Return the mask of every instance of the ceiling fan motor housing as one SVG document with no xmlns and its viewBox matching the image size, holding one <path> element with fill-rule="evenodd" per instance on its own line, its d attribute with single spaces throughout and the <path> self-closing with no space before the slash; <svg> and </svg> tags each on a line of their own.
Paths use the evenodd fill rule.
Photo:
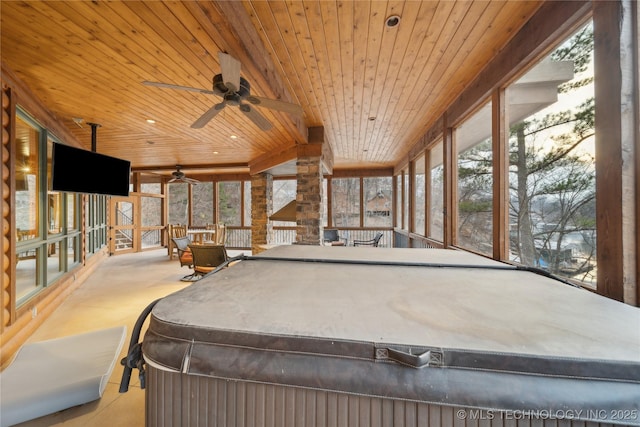
<svg viewBox="0 0 640 427">
<path fill-rule="evenodd" d="M 216 74 L 213 78 L 213 92 L 223 97 L 230 92 L 224 82 L 222 74 Z M 235 93 L 241 98 L 239 99 L 244 99 L 250 95 L 250 85 L 248 81 L 242 77 L 240 77 L 240 87 Z"/>
</svg>

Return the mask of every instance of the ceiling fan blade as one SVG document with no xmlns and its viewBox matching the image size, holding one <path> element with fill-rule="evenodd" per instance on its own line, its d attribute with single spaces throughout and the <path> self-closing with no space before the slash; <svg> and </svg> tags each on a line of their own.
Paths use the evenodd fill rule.
<svg viewBox="0 0 640 427">
<path fill-rule="evenodd" d="M 147 81 L 143 81 L 142 84 L 149 86 L 151 86 L 163 88 L 183 90 L 202 93 L 207 94 L 215 94 L 212 90 L 202 89 L 185 86 L 176 85 L 165 83 Z"/>
<path fill-rule="evenodd" d="M 195 185 L 199 184 L 201 182 L 195 179 L 185 177 L 181 179 L 183 180 L 181 181 Z"/>
<path fill-rule="evenodd" d="M 239 61 L 228 54 L 221 52 L 219 54 L 220 65 L 224 83 L 233 92 L 237 92 L 240 88 L 240 71 L 241 65 Z M 232 85 L 233 87 L 229 86 Z"/>
<path fill-rule="evenodd" d="M 246 100 L 252 104 L 274 110 L 286 112 L 298 116 L 302 116 L 303 110 L 301 106 L 292 103 L 266 98 L 250 95 Z"/>
<path fill-rule="evenodd" d="M 261 114 L 254 108 L 249 105 L 245 104 L 241 104 L 239 107 L 241 111 L 261 129 L 261 130 L 266 131 L 270 130 L 272 128 L 272 124 Z"/>
<path fill-rule="evenodd" d="M 191 128 L 198 129 L 203 127 L 214 117 L 225 107 L 226 103 L 223 102 L 215 105 L 207 111 L 191 125 Z"/>
</svg>

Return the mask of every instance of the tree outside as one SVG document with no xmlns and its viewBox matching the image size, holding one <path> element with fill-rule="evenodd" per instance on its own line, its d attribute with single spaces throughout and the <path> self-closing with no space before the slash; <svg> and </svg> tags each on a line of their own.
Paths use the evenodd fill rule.
<svg viewBox="0 0 640 427">
<path fill-rule="evenodd" d="M 543 268 L 551 273 L 595 284 L 596 269 L 594 113 L 593 76 L 593 31 L 590 23 L 577 32 L 527 73 L 507 88 L 508 112 L 510 119 L 509 150 L 509 235 L 510 259 L 521 264 Z M 483 252 L 491 238 L 488 225 L 491 221 L 491 137 L 469 147 L 459 154 L 458 166 L 459 216 L 459 235 L 472 239 L 469 244 L 477 251 Z"/>
<path fill-rule="evenodd" d="M 213 182 L 208 182 L 204 181 L 196 185 L 192 185 L 192 226 L 197 227 L 205 227 L 209 224 L 213 224 L 215 221 L 214 191 Z"/>
<path fill-rule="evenodd" d="M 364 226 L 375 228 L 387 228 L 392 227 L 393 199 L 393 186 L 391 177 L 367 177 L 363 178 L 364 194 Z"/>
<path fill-rule="evenodd" d="M 172 183 L 168 185 L 168 222 L 171 224 L 188 224 L 189 214 L 189 202 L 188 189 L 189 183 Z"/>
<path fill-rule="evenodd" d="M 241 185 L 241 181 L 230 181 L 226 182 L 218 182 L 218 222 L 228 225 L 237 226 L 241 225 L 241 197 L 242 199 Z"/>
<path fill-rule="evenodd" d="M 491 133 L 491 103 L 488 103 L 460 126 L 456 131 L 458 178 L 458 210 L 457 245 L 488 256 L 492 256 L 493 250 L 493 195 L 492 191 L 493 183 L 493 157 Z"/>
<path fill-rule="evenodd" d="M 332 222 L 335 227 L 360 227 L 360 178 L 338 178 L 332 180 Z"/>
<path fill-rule="evenodd" d="M 510 246 L 512 259 L 522 264 L 539 267 L 556 274 L 576 279 L 588 283 L 595 283 L 596 265 L 595 195 L 594 108 L 592 59 L 593 55 L 593 32 L 590 24 L 583 28 L 548 56 L 547 62 L 571 62 L 573 78 L 558 86 L 558 102 L 539 112 L 513 124 L 510 128 L 509 152 L 510 168 L 510 219 L 512 226 L 510 234 Z"/>
</svg>

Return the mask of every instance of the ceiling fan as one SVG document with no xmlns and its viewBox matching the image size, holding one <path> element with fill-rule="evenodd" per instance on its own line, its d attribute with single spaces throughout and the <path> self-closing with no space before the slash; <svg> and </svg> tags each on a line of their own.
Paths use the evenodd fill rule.
<svg viewBox="0 0 640 427">
<path fill-rule="evenodd" d="M 172 172 L 172 174 L 173 178 L 167 182 L 170 182 L 168 183 L 177 182 L 181 182 L 193 184 L 199 184 L 200 182 L 198 180 L 186 177 L 184 172 L 181 171 L 181 167 L 180 165 L 176 165 L 176 171 Z"/>
<path fill-rule="evenodd" d="M 241 62 L 226 53 L 219 52 L 221 74 L 216 74 L 213 78 L 213 90 L 196 88 L 165 83 L 146 81 L 142 81 L 144 85 L 183 90 L 216 95 L 222 97 L 222 102 L 216 104 L 208 110 L 192 124 L 190 128 L 202 128 L 221 111 L 228 105 L 236 106 L 259 128 L 264 131 L 271 129 L 273 125 L 253 106 L 257 106 L 301 116 L 303 111 L 300 106 L 292 103 L 250 95 L 250 83 L 240 75 Z"/>
</svg>

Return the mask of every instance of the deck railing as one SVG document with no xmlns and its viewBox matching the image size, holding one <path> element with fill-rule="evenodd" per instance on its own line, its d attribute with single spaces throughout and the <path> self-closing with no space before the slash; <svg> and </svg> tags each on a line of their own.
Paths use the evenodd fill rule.
<svg viewBox="0 0 640 427">
<path fill-rule="evenodd" d="M 394 234 L 393 229 L 389 228 L 385 229 L 377 228 L 358 229 L 356 228 L 338 228 L 339 235 L 347 239 L 347 245 L 352 245 L 354 240 L 368 240 L 373 239 L 378 232 L 382 232 L 383 236 L 379 243 L 379 247 L 394 247 Z M 227 226 L 227 231 L 226 246 L 231 249 L 251 249 L 251 229 L 248 227 L 241 227 Z M 279 226 L 274 228 L 269 244 L 290 244 L 296 242 L 296 227 L 283 227 Z"/>
<path fill-rule="evenodd" d="M 157 247 L 161 245 L 161 240 L 163 229 L 151 229 L 142 232 L 141 240 L 142 248 L 148 248 Z"/>
</svg>

